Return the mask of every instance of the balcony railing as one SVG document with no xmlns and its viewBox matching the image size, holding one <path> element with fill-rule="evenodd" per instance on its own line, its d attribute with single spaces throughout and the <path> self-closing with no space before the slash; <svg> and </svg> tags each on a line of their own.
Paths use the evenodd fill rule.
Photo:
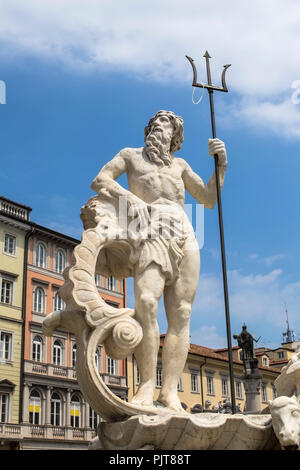
<svg viewBox="0 0 300 470">
<path fill-rule="evenodd" d="M 25 373 L 34 373 L 38 375 L 50 376 L 63 378 L 70 379 L 76 382 L 77 378 L 76 375 L 76 371 L 74 368 L 50 364 L 40 363 L 33 361 L 25 360 Z M 100 373 L 101 377 L 105 384 L 109 385 L 114 386 L 126 387 L 126 377 L 122 376 L 114 375 L 106 373 Z"/>
<path fill-rule="evenodd" d="M 41 363 L 32 361 L 25 360 L 25 373 L 34 373 L 38 375 L 62 377 L 67 379 L 76 380 L 76 372 L 74 368 L 61 366 L 50 364 Z"/>
<path fill-rule="evenodd" d="M 31 430 L 32 437 L 33 436 L 44 436 L 45 434 L 45 428 L 43 426 L 37 425 L 32 425 L 30 430 Z"/>
<path fill-rule="evenodd" d="M 68 426 L 37 425 L 22 424 L 22 433 L 23 437 L 41 438 L 45 439 L 74 440 L 78 441 L 78 440 L 90 442 L 96 435 L 95 430 L 88 428 L 76 428 Z"/>
<path fill-rule="evenodd" d="M 96 435 L 96 431 L 89 428 L 76 428 L 64 426 L 40 425 L 24 424 L 18 425 L 7 423 L 0 423 L 0 439 L 16 439 L 21 440 L 24 438 L 41 439 L 78 440 L 90 442 Z"/>
<path fill-rule="evenodd" d="M 0 211 L 8 215 L 10 215 L 18 218 L 24 220 L 29 221 L 30 219 L 30 210 L 32 209 L 27 209 L 8 201 L 1 198 L 0 201 Z"/>
<path fill-rule="evenodd" d="M 21 425 L 6 423 L 0 423 L 0 437 L 20 437 L 21 435 Z"/>
</svg>

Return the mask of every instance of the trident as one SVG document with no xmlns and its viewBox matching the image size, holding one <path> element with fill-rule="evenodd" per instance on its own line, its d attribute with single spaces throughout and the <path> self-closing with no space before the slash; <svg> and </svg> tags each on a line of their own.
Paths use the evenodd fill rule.
<svg viewBox="0 0 300 470">
<path fill-rule="evenodd" d="M 226 325 L 227 335 L 229 365 L 230 381 L 232 408 L 232 412 L 234 415 L 236 411 L 233 367 L 232 353 L 231 334 L 229 304 L 226 265 L 225 248 L 222 209 L 220 183 L 219 178 L 218 155 L 214 155 L 216 181 L 217 197 L 218 207 L 219 225 L 221 249 L 222 261 L 223 281 L 225 308 Z M 228 91 L 225 80 L 225 75 L 226 71 L 230 66 L 232 64 L 225 64 L 221 79 L 223 87 L 212 85 L 209 60 L 211 57 L 206 50 L 204 56 L 206 60 L 207 84 L 197 83 L 197 70 L 192 57 L 186 56 L 193 68 L 193 81 L 192 86 L 197 87 L 206 88 L 208 91 L 210 103 L 210 107 L 212 131 L 213 138 L 216 138 L 216 131 L 213 97 L 213 91 L 229 92 Z"/>
</svg>

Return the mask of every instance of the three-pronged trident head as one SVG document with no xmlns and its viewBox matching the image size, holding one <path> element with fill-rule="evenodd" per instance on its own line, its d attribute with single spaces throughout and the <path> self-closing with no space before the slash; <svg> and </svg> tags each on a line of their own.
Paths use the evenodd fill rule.
<svg viewBox="0 0 300 470">
<path fill-rule="evenodd" d="M 224 70 L 223 70 L 221 79 L 222 83 L 222 87 L 218 86 L 212 84 L 211 80 L 210 67 L 209 60 L 211 57 L 207 51 L 206 51 L 203 57 L 205 57 L 206 61 L 207 78 L 208 82 L 207 84 L 199 83 L 197 81 L 197 70 L 194 61 L 191 57 L 187 56 L 185 57 L 188 59 L 192 66 L 193 70 L 193 81 L 192 86 L 197 87 L 205 88 L 209 90 L 208 91 L 212 92 L 215 90 L 217 91 L 228 92 L 225 79 L 226 70 L 232 65 L 228 64 L 224 65 Z"/>
</svg>

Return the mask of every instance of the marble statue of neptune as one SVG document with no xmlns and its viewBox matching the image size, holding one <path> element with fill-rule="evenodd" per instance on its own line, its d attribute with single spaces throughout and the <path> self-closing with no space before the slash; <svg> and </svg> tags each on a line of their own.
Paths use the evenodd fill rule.
<svg viewBox="0 0 300 470">
<path fill-rule="evenodd" d="M 200 268 L 200 258 L 199 249 L 192 226 L 184 212 L 185 189 L 206 208 L 213 209 L 217 200 L 215 172 L 206 185 L 183 158 L 174 157 L 174 153 L 180 149 L 183 141 L 183 119 L 169 111 L 159 111 L 149 122 L 145 129 L 145 146 L 140 148 L 125 148 L 103 167 L 92 183 L 91 188 L 99 194 L 113 199 L 125 197 L 128 209 L 139 214 L 139 219 L 144 227 L 151 227 L 153 220 L 158 221 L 155 225 L 154 235 L 148 231 L 144 239 L 136 244 L 136 256 L 133 269 L 135 302 L 135 317 L 142 327 L 143 339 L 134 351 L 140 375 L 140 382 L 138 390 L 130 403 L 143 406 L 152 406 L 156 380 L 157 357 L 160 344 L 160 338 L 157 316 L 158 302 L 163 294 L 168 327 L 164 341 L 162 357 L 162 386 L 158 400 L 169 409 L 176 411 L 183 411 L 177 392 L 177 386 L 187 358 L 189 343 L 189 327 L 191 310 L 198 283 Z M 218 155 L 220 185 L 222 189 L 227 163 L 226 150 L 223 142 L 218 139 L 209 139 L 208 144 L 210 156 Z M 129 191 L 122 187 L 116 180 L 124 173 L 127 174 Z"/>
</svg>

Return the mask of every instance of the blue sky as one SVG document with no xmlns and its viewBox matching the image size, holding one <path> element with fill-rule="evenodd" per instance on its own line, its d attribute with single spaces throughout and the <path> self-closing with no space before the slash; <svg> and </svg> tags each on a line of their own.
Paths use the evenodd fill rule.
<svg viewBox="0 0 300 470">
<path fill-rule="evenodd" d="M 179 155 L 207 182 L 215 167 L 208 153 L 206 140 L 211 137 L 208 96 L 198 106 L 192 104 L 192 70 L 184 54 L 194 58 L 198 67 L 200 80 L 205 80 L 204 53 L 207 48 L 211 56 L 213 82 L 218 83 L 224 63 L 232 63 L 227 73 L 228 94 L 215 95 L 217 136 L 226 143 L 229 163 L 222 195 L 232 332 L 239 333 L 244 321 L 257 339 L 261 335 L 260 345 L 278 347 L 285 327 L 285 302 L 292 330 L 300 334 L 299 308 L 300 304 L 299 240 L 300 106 L 297 102 L 297 82 L 300 78 L 298 55 L 300 39 L 298 22 L 300 6 L 295 0 L 241 2 L 230 0 L 224 4 L 217 2 L 167 0 L 150 2 L 131 0 L 110 2 L 89 0 L 83 3 L 76 0 L 11 2 L 0 1 L 0 79 L 6 83 L 6 104 L 0 106 L 1 195 L 33 207 L 32 220 L 77 238 L 81 235 L 80 208 L 93 194 L 89 184 L 103 165 L 123 147 L 139 147 L 143 145 L 143 130 L 150 117 L 160 109 L 172 110 L 184 118 L 185 139 Z M 201 277 L 191 319 L 191 341 L 213 347 L 226 347 L 226 334 L 217 211 L 205 210 L 205 239 L 201 254 Z M 160 332 L 165 332 L 166 325 L 161 302 L 159 313 Z M 133 306 L 132 285 L 129 281 L 129 303 Z M 187 203 L 196 202 L 187 194 Z M 126 180 L 123 176 L 119 181 L 126 186 Z"/>
</svg>

